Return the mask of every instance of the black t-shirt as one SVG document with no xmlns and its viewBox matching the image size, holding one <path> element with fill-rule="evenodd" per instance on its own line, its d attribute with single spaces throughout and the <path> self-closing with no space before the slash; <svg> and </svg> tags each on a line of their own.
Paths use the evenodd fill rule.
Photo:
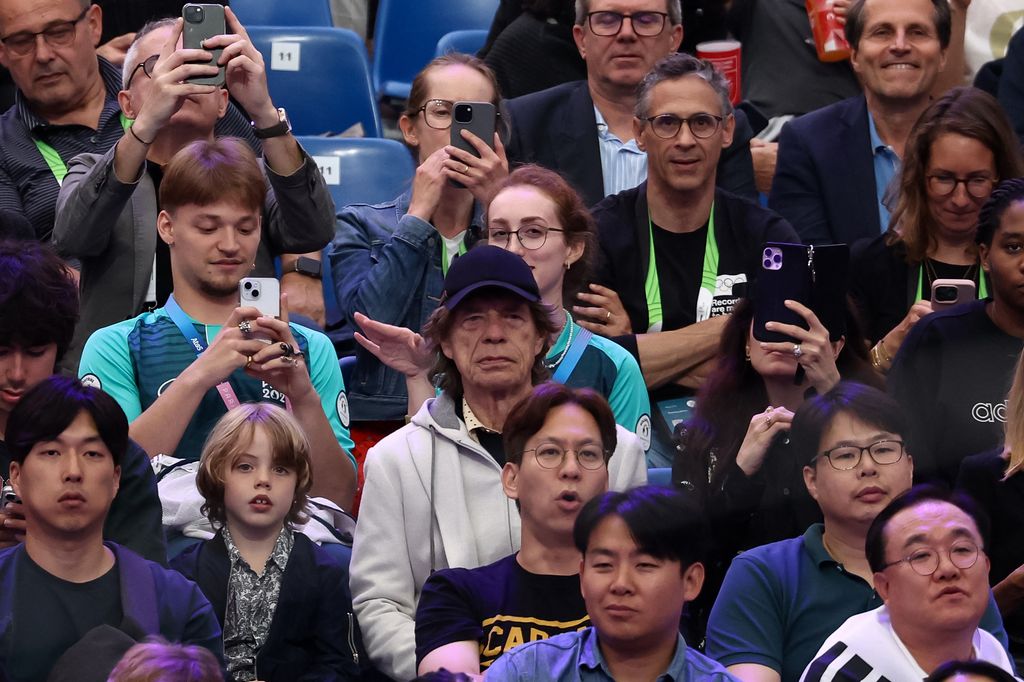
<svg viewBox="0 0 1024 682">
<path fill-rule="evenodd" d="M 52 667 L 64 652 L 92 629 L 103 624 L 118 627 L 123 619 L 119 577 L 116 565 L 97 579 L 84 583 L 72 583 L 53 576 L 37 565 L 26 553 L 21 553 L 16 566 L 18 583 L 15 599 L 11 636 L 12 642 L 6 672 L 11 682 L 42 682 L 46 680 Z"/>
<path fill-rule="evenodd" d="M 671 254 L 671 257 L 656 257 L 656 265 L 660 288 L 664 329 L 677 329 L 693 324 L 696 320 L 696 308 L 700 285 L 700 280 L 692 276 L 694 272 L 702 272 L 708 230 L 706 224 L 698 230 L 686 233 L 675 233 L 653 224 L 654 254 Z"/>
<path fill-rule="evenodd" d="M 908 448 L 914 458 L 915 479 L 919 481 L 939 479 L 951 486 L 955 482 L 961 460 L 969 455 L 996 447 L 1002 442 L 1006 407 L 1006 396 L 1012 379 L 1013 369 L 1024 344 L 1021 339 L 1006 334 L 993 323 L 986 312 L 984 301 L 976 301 L 933 314 L 919 321 L 910 332 L 899 350 L 888 379 L 889 392 L 900 402 L 908 417 L 910 429 Z"/>
<path fill-rule="evenodd" d="M 428 578 L 421 594 L 416 615 L 416 656 L 418 665 L 427 654 L 444 645 L 460 641 L 475 640 L 480 643 L 481 671 L 485 670 L 503 653 L 521 644 L 568 632 L 574 632 L 589 626 L 590 622 L 581 593 L 578 575 L 566 576 L 539 575 L 528 572 L 518 564 L 517 555 L 513 554 L 489 565 L 473 569 L 456 568 L 437 571 Z"/>
</svg>

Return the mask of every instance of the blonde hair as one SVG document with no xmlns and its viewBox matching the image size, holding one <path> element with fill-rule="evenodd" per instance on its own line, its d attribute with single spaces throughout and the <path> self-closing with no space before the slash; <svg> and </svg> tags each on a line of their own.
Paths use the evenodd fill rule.
<svg viewBox="0 0 1024 682">
<path fill-rule="evenodd" d="M 1006 416 L 1004 431 L 1005 435 L 1005 447 L 1009 454 L 1009 459 L 1003 481 L 1024 468 L 1024 353 L 1018 359 L 1015 367 L 1012 384 L 1007 397 Z"/>
<path fill-rule="evenodd" d="M 209 650 L 195 645 L 172 644 L 158 637 L 154 637 L 152 641 L 134 645 L 128 650 L 110 674 L 106 682 L 221 682 L 223 678 L 217 660 Z"/>
<path fill-rule="evenodd" d="M 303 512 L 312 483 L 311 446 L 300 425 L 289 413 L 277 406 L 267 403 L 245 403 L 227 412 L 212 429 L 203 447 L 196 482 L 199 492 L 206 498 L 202 510 L 214 525 L 223 525 L 226 520 L 224 501 L 224 484 L 226 471 L 235 463 L 252 440 L 257 427 L 262 428 L 270 442 L 273 462 L 296 471 L 297 479 L 292 504 L 284 522 L 295 526 L 308 520 Z"/>
</svg>

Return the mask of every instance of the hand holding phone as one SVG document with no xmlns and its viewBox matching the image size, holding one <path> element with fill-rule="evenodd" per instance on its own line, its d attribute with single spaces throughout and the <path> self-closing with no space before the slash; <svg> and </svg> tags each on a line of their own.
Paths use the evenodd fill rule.
<svg viewBox="0 0 1024 682">
<path fill-rule="evenodd" d="M 208 39 L 226 33 L 224 7 L 219 4 L 203 4 L 189 3 L 184 5 L 182 9 L 183 25 L 183 49 L 204 49 L 203 42 Z M 187 82 L 204 85 L 223 86 L 225 82 L 225 67 L 217 65 L 223 49 L 211 49 L 212 57 L 208 64 L 219 67 L 218 73 L 214 76 L 189 78 Z"/>
</svg>

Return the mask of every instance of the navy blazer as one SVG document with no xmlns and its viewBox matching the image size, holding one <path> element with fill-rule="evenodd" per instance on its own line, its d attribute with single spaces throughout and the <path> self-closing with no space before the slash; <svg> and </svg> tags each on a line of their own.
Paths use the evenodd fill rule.
<svg viewBox="0 0 1024 682">
<path fill-rule="evenodd" d="M 258 653 L 256 667 L 259 679 L 268 682 L 336 682 L 359 679 L 359 668 L 356 654 L 354 618 L 347 595 L 347 573 L 342 566 L 303 534 L 294 533 L 295 541 L 285 569 L 277 602 L 266 641 Z M 219 532 L 214 538 L 192 546 L 171 562 L 171 566 L 196 583 L 209 600 L 222 628 L 226 611 L 230 570 L 230 558 L 222 536 Z"/>
<path fill-rule="evenodd" d="M 506 150 L 509 161 L 514 165 L 535 163 L 558 172 L 580 193 L 586 205 L 593 206 L 605 197 L 600 152 L 593 102 L 585 79 L 568 83 L 506 101 L 511 127 L 511 136 Z M 753 132 L 744 112 L 737 110 L 733 143 L 724 150 L 718 165 L 717 186 L 735 194 L 758 200 L 749 145 Z"/>
<path fill-rule="evenodd" d="M 784 127 L 780 136 L 776 170 L 768 205 L 792 223 L 804 244 L 852 243 L 860 239 L 877 237 L 881 230 L 866 100 L 861 94 L 794 119 Z"/>
</svg>

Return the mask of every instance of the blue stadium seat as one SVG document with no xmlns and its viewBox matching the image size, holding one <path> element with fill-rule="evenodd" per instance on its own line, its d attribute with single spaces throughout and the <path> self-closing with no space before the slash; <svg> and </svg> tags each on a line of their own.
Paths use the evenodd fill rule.
<svg viewBox="0 0 1024 682">
<path fill-rule="evenodd" d="M 378 138 L 346 138 L 298 137 L 299 144 L 317 161 L 326 180 L 338 211 L 352 203 L 378 203 L 392 199 L 407 189 L 415 172 L 415 165 L 409 150 L 402 144 L 394 140 Z M 323 255 L 323 281 L 327 326 L 332 328 L 342 320 L 327 256 L 328 248 Z"/>
<path fill-rule="evenodd" d="M 654 485 L 669 487 L 672 485 L 671 474 L 672 470 L 671 467 L 659 467 L 655 468 L 649 468 L 647 471 L 649 484 Z"/>
<path fill-rule="evenodd" d="M 286 108 L 296 135 L 340 134 L 356 123 L 361 124 L 364 137 L 377 137 L 381 135 L 380 116 L 371 82 L 365 45 L 357 34 L 347 29 L 316 27 L 254 26 L 246 28 L 254 45 L 264 56 L 270 93 L 276 105 Z"/>
<path fill-rule="evenodd" d="M 485 30 L 489 28 L 500 0 L 380 0 L 376 22 L 374 41 L 373 82 L 378 96 L 404 100 L 408 97 L 412 79 L 433 57 L 439 40 L 452 31 L 471 29 Z"/>
<path fill-rule="evenodd" d="M 453 31 L 446 34 L 438 41 L 435 52 L 436 57 L 455 52 L 475 55 L 484 46 L 488 34 L 488 30 L 478 29 L 466 30 Z"/>
<path fill-rule="evenodd" d="M 247 29 L 252 26 L 305 26 L 332 27 L 333 23 L 329 0 L 299 0 L 291 2 L 285 2 L 281 0 L 230 0 L 230 7 Z"/>
</svg>

